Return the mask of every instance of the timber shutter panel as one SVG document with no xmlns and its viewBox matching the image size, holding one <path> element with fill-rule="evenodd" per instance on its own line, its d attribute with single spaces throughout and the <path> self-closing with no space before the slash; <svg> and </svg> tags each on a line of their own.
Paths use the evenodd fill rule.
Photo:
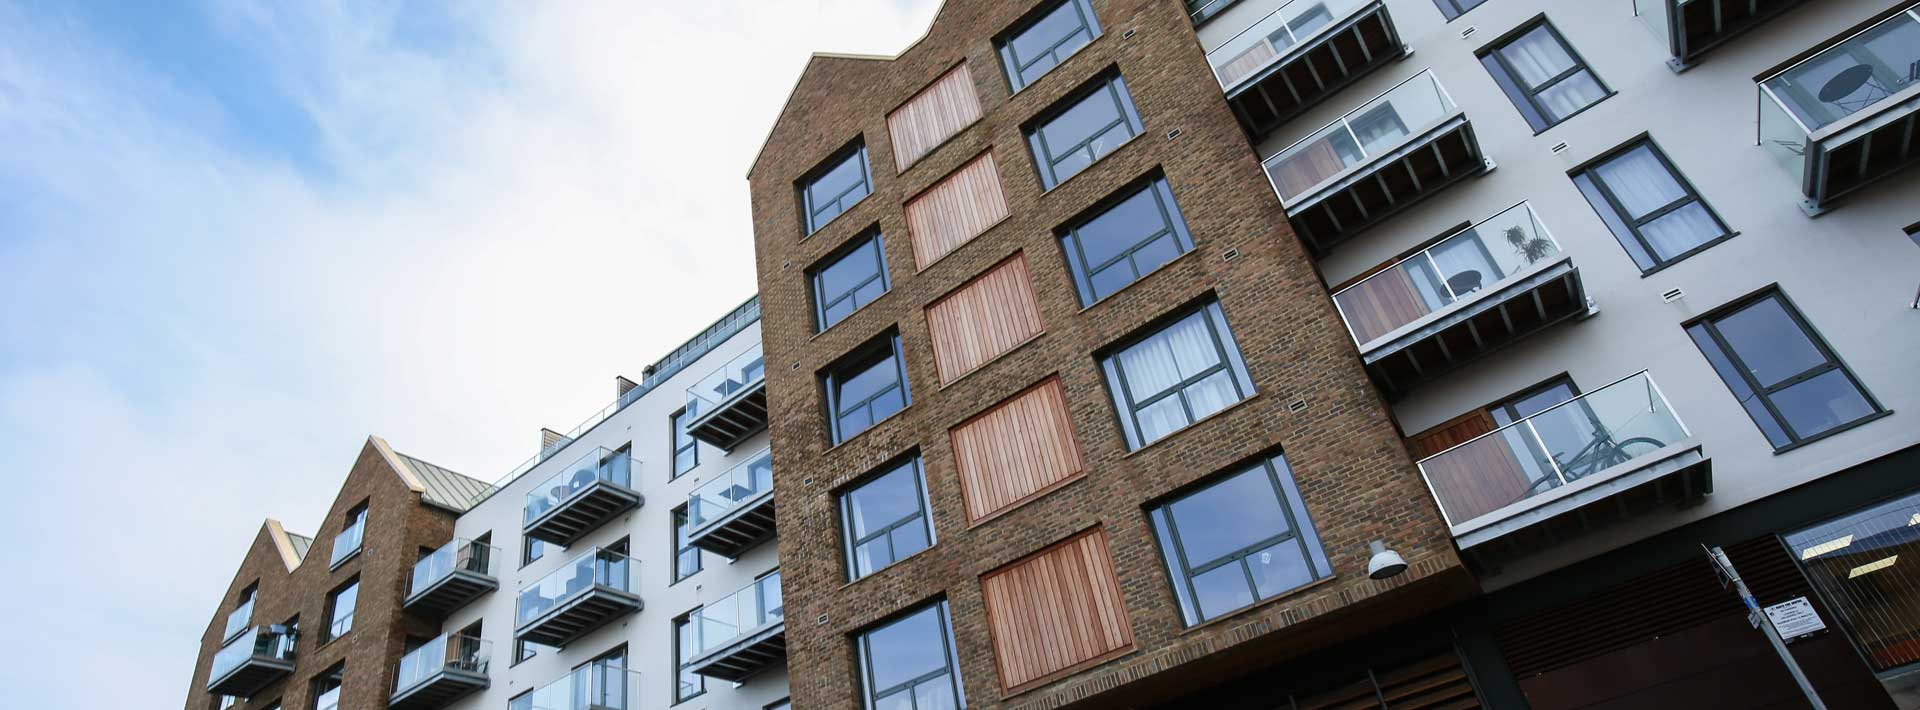
<svg viewBox="0 0 1920 710">
<path fill-rule="evenodd" d="M 917 268 L 923 269 L 1007 217 L 1009 211 L 991 151 L 982 154 L 908 202 L 905 208 Z"/>
<path fill-rule="evenodd" d="M 938 372 L 943 385 L 953 381 L 1040 334 L 1044 328 L 1024 253 L 1018 252 L 927 307 L 926 314 Z"/>
<path fill-rule="evenodd" d="M 1089 662 L 1131 650 L 1134 640 L 1103 530 L 1095 528 L 981 577 L 983 597 L 1003 690 L 1010 692 Z"/>
<path fill-rule="evenodd" d="M 969 523 L 976 523 L 1022 504 L 1083 474 L 1085 467 L 1065 401 L 1064 388 L 1056 375 L 954 427 L 950 433 Z"/>
<path fill-rule="evenodd" d="M 961 62 L 888 115 L 887 120 L 897 171 L 902 172 L 983 115 L 967 63 Z"/>
</svg>

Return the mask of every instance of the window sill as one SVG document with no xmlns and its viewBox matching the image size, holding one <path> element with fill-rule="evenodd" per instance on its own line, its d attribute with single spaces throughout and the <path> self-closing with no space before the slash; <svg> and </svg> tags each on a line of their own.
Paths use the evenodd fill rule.
<svg viewBox="0 0 1920 710">
<path fill-rule="evenodd" d="M 1080 308 L 1076 313 L 1083 315 L 1101 305 L 1109 302 L 1155 275 L 1186 259 L 1193 254 L 1199 251 L 1197 242 L 1195 248 L 1189 250 L 1147 272 L 1125 286 L 1102 298 Z"/>
<path fill-rule="evenodd" d="M 803 243 L 839 223 L 847 215 L 855 212 L 858 207 L 867 203 L 873 195 L 873 184 L 868 185 L 869 193 L 864 196 L 839 214 L 835 216 L 811 231 L 805 232 L 799 240 Z M 803 214 L 803 223 L 805 217 Z"/>
<path fill-rule="evenodd" d="M 890 284 L 888 290 L 873 299 L 826 328 L 818 330 L 808 337 L 809 344 L 823 337 L 841 325 L 851 320 L 875 304 L 880 302 L 893 292 Z"/>
<path fill-rule="evenodd" d="M 1894 410 L 1882 410 L 1833 428 L 1808 438 L 1779 447 L 1774 449 L 1773 454 L 1777 456 L 1799 449 L 1887 417 L 1894 415 Z"/>
<path fill-rule="evenodd" d="M 1270 598 L 1261 600 L 1242 608 L 1180 630 L 1174 635 L 1181 636 L 1190 634 L 1238 620 L 1242 620 L 1252 612 L 1266 609 L 1282 601 L 1295 600 L 1305 593 L 1340 580 L 1340 576 L 1336 574 L 1313 581 Z"/>
<path fill-rule="evenodd" d="M 899 558 L 887 565 L 872 571 L 866 575 L 847 582 L 837 589 L 836 592 L 844 591 L 864 581 L 879 577 L 891 570 L 899 568 L 908 562 L 922 556 L 938 545 L 937 537 L 926 548 L 905 557 Z"/>
<path fill-rule="evenodd" d="M 1259 398 L 1261 393 L 1256 391 L 1246 397 L 1217 411 L 1190 423 L 1138 448 L 1129 451 L 1121 456 L 1122 461 L 1148 451 L 1187 432 L 1197 429 L 1203 424 L 1226 415 L 1237 410 Z"/>
<path fill-rule="evenodd" d="M 330 572 L 339 570 L 345 564 L 357 558 L 364 552 L 364 548 L 360 548 L 350 553 L 345 557 L 337 561 L 331 563 L 329 569 Z"/>
<path fill-rule="evenodd" d="M 986 369 L 998 362 L 1011 356 L 1046 335 L 1047 331 L 1043 330 L 1016 344 L 1004 352 L 994 356 L 969 369 L 958 374 L 952 380 L 943 382 L 936 388 L 936 392 L 944 392 L 949 388 L 957 385 L 971 375 Z"/>
<path fill-rule="evenodd" d="M 829 446 L 829 448 L 822 452 L 822 456 L 827 456 L 859 440 L 864 436 L 880 428 L 911 409 L 913 405 L 910 403 L 904 407 L 874 423 L 865 429 Z"/>
</svg>

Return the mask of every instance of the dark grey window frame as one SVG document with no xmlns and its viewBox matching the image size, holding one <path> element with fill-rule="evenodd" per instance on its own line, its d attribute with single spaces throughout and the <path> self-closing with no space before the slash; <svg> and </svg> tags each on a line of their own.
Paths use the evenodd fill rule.
<svg viewBox="0 0 1920 710">
<path fill-rule="evenodd" d="M 1143 123 L 1122 75 L 1117 69 L 1109 69 L 1063 98 L 1024 125 L 1023 130 L 1044 190 L 1049 191 L 1075 176 L 1086 171 L 1103 158 L 1136 139 L 1144 132 Z M 1118 110 L 1119 117 L 1089 134 L 1077 143 L 1057 152 L 1047 143 L 1044 128 L 1084 103 L 1104 95 Z M 1091 143 L 1111 130 L 1122 125 L 1128 126 L 1132 134 L 1102 153 L 1094 153 Z M 1066 175 L 1059 174 L 1058 167 L 1061 162 L 1084 153 L 1088 156 L 1087 164 Z"/>
<path fill-rule="evenodd" d="M 1531 415 L 1521 415 L 1515 407 L 1517 403 L 1563 384 L 1572 394 L 1568 401 L 1580 398 L 1583 393 L 1571 376 L 1563 372 L 1539 383 L 1520 390 L 1499 400 L 1484 409 L 1495 423 L 1495 427 L 1503 427 Z M 1502 416 L 1506 417 L 1506 421 L 1501 421 Z"/>
<path fill-rule="evenodd" d="M 1650 136 L 1644 133 L 1578 166 L 1567 173 L 1583 195 L 1645 277 L 1676 264 L 1740 234 L 1732 229 Z M 1628 212 L 1612 190 L 1598 174 L 1598 168 L 1645 145 L 1686 194 L 1636 220 L 1628 216 Z M 1721 229 L 1721 235 L 1704 241 L 1670 258 L 1662 259 L 1652 245 L 1640 232 L 1640 227 L 1696 202 L 1702 207 Z M 1606 212 L 1602 212 L 1603 205 L 1592 203 L 1595 195 L 1602 199 Z M 1634 240 L 1631 247 L 1625 242 L 1627 238 Z M 1650 264 L 1640 262 L 1643 255 Z"/>
<path fill-rule="evenodd" d="M 797 186 L 803 219 L 804 235 L 809 236 L 836 220 L 873 194 L 873 177 L 870 167 L 869 155 L 863 139 L 858 139 L 837 150 L 799 180 Z M 833 200 L 841 209 L 823 222 L 815 223 L 815 217 L 821 212 L 816 207 L 811 188 L 814 183 L 844 164 L 848 160 L 858 160 L 862 174 L 862 181 L 858 184 L 864 188 L 864 194 L 850 202 L 842 202 L 853 191 L 851 187 L 835 196 Z"/>
<path fill-rule="evenodd" d="M 858 301 L 857 292 L 877 279 L 882 285 L 881 295 L 891 291 L 891 281 L 887 266 L 883 234 L 876 226 L 838 248 L 806 272 L 813 298 L 816 332 L 822 332 L 851 316 L 879 297 L 863 302 Z M 824 284 L 821 277 L 829 269 L 853 257 L 869 243 L 874 244 L 874 255 L 877 262 L 875 274 L 841 293 L 831 295 L 824 292 Z M 855 301 L 853 309 L 839 319 L 829 322 L 827 314 L 828 308 L 844 300 Z"/>
<path fill-rule="evenodd" d="M 669 416 L 670 481 L 690 472 L 699 465 L 700 442 L 687 431 L 687 410 L 683 407 Z M 691 462 L 684 470 L 680 466 L 680 455 L 684 452 L 691 452 Z"/>
<path fill-rule="evenodd" d="M 1184 396 L 1184 389 L 1228 369 L 1240 397 L 1233 403 L 1223 407 L 1221 411 L 1254 396 L 1257 392 L 1218 299 L 1210 298 L 1202 302 L 1182 308 L 1158 320 L 1118 343 L 1102 350 L 1098 358 L 1108 381 L 1109 393 L 1130 452 L 1166 439 L 1197 424 L 1201 418 L 1194 416 L 1192 406 Z M 1139 402 L 1133 402 L 1127 379 L 1118 362 L 1119 353 L 1139 344 L 1196 313 L 1202 314 L 1219 360 L 1218 364 L 1183 380 Z M 1138 420 L 1138 413 L 1168 397 L 1178 397 L 1188 419 L 1187 424 L 1151 441 L 1142 440 Z"/>
<path fill-rule="evenodd" d="M 1771 418 L 1779 431 L 1787 437 L 1788 443 L 1774 445 L 1775 455 L 1802 447 L 1893 414 L 1865 386 L 1800 310 L 1777 284 L 1740 298 L 1686 322 L 1682 326 L 1696 346 L 1703 349 L 1703 357 L 1709 358 L 1709 367 L 1724 380 L 1725 376 L 1711 364 L 1711 358 L 1697 338 L 1705 336 L 1727 361 Z M 1782 380 L 1771 387 L 1762 387 L 1736 351 L 1719 331 L 1717 321 L 1768 299 L 1775 300 L 1801 333 L 1826 361 Z M 1772 395 L 1800 383 L 1837 370 L 1842 374 L 1872 410 L 1867 414 L 1816 433 L 1804 436 L 1797 432 L 1772 401 Z M 1764 438 L 1768 438 L 1765 427 L 1756 418 L 1754 422 Z M 1739 407 L 1752 419 L 1753 412 L 1743 404 Z M 1732 394 L 1731 383 L 1724 383 Z"/>
<path fill-rule="evenodd" d="M 897 332 L 890 332 L 875 340 L 856 349 L 830 366 L 821 378 L 827 410 L 830 441 L 832 445 L 838 445 L 853 437 L 872 429 L 911 406 L 912 400 L 900 338 Z M 838 384 L 878 366 L 890 356 L 893 361 L 897 378 L 893 387 L 885 388 L 848 407 L 837 399 Z M 840 423 L 844 413 L 870 405 L 895 387 L 901 391 L 902 407 L 884 418 L 874 418 L 869 414 L 869 424 L 857 432 L 843 432 Z"/>
<path fill-rule="evenodd" d="M 1476 56 L 1533 129 L 1534 134 L 1538 135 L 1591 109 L 1617 94 L 1544 14 L 1527 21 L 1478 50 Z M 1509 61 L 1500 51 L 1513 42 L 1543 27 L 1574 62 L 1572 67 L 1534 87 L 1527 86 Z M 1599 98 L 1555 121 L 1538 98 L 1539 94 L 1582 73 L 1588 73 L 1605 94 Z"/>
<path fill-rule="evenodd" d="M 318 709 L 321 695 L 329 690 L 339 690 L 343 696 L 345 685 L 344 681 L 345 661 L 335 662 L 335 664 L 324 671 L 312 677 L 309 683 L 309 707 Z M 327 682 L 333 683 L 331 688 L 324 687 Z M 342 707 L 344 703 L 336 702 L 335 707 Z"/>
<path fill-rule="evenodd" d="M 682 657 L 682 647 L 685 641 L 681 630 L 686 628 L 689 635 L 698 632 L 691 622 L 692 615 L 704 607 L 696 607 L 673 619 L 670 625 L 672 637 L 671 647 L 675 681 L 672 692 L 672 704 L 677 705 L 705 695 L 708 691 L 705 676 L 698 674 L 689 674 L 684 668 Z M 683 696 L 681 692 L 681 680 L 684 674 L 699 679 L 697 690 Z"/>
<path fill-rule="evenodd" d="M 1434 0 L 1437 7 L 1445 19 L 1450 22 L 1487 3 L 1490 0 L 1470 0 L 1473 4 L 1462 9 L 1459 5 L 1461 0 Z"/>
<path fill-rule="evenodd" d="M 1102 32 L 1097 16 L 1088 0 L 1056 0 L 1036 8 L 996 36 L 994 43 L 1012 93 L 1017 93 L 1051 72 L 1101 36 Z M 1055 40 L 1043 55 L 1054 59 L 1054 66 L 1031 80 L 1023 80 L 1021 70 L 1039 61 L 1041 57 L 1032 57 L 1023 63 L 1013 50 L 1014 38 L 1032 29 L 1043 19 L 1063 5 L 1074 6 L 1081 19 L 1081 27 Z M 1064 54 L 1056 54 L 1063 43 L 1083 29 L 1088 32 L 1087 43 Z"/>
<path fill-rule="evenodd" d="M 671 510 L 671 516 L 675 531 L 670 538 L 672 566 L 672 577 L 670 586 L 692 577 L 704 569 L 704 554 L 701 549 L 690 544 L 681 546 L 682 536 L 691 539 L 688 505 L 683 504 Z M 682 568 L 682 556 L 689 551 L 693 552 L 693 563 L 690 570 Z"/>
<path fill-rule="evenodd" d="M 891 532 L 912 523 L 920 523 L 928 544 L 922 552 L 935 546 L 938 542 L 931 513 L 931 507 L 925 479 L 925 472 L 921 456 L 916 452 L 905 457 L 891 461 L 847 486 L 835 497 L 839 510 L 843 555 L 846 566 L 846 576 L 849 582 L 865 578 L 920 553 L 918 552 L 902 557 L 893 550 Z M 919 501 L 918 512 L 892 521 L 862 537 L 855 538 L 851 507 L 846 500 L 855 492 L 882 478 L 899 472 L 909 467 Z M 887 539 L 890 561 L 863 575 L 859 573 L 855 555 L 861 545 L 883 537 Z"/>
<path fill-rule="evenodd" d="M 1227 617 L 1333 576 L 1329 559 L 1283 453 L 1272 453 L 1241 463 L 1203 479 L 1148 507 L 1148 517 L 1172 584 L 1184 586 L 1186 596 L 1175 594 L 1175 606 L 1180 607 L 1185 625 L 1190 627 Z M 1174 504 L 1242 475 L 1253 475 L 1257 469 L 1265 474 L 1287 518 L 1289 531 L 1271 535 L 1224 556 L 1195 567 L 1189 563 L 1171 508 Z M 1245 560 L 1252 555 L 1290 540 L 1297 542 L 1314 578 L 1305 584 L 1262 597 Z M 1225 610 L 1204 619 L 1198 606 L 1198 592 L 1193 583 L 1193 578 L 1230 564 L 1240 564 L 1254 602 L 1235 609 Z M 1190 610 L 1182 599 L 1194 600 Z"/>
<path fill-rule="evenodd" d="M 1211 19 L 1218 16 L 1228 8 L 1240 1 L 1238 0 L 1185 0 L 1185 6 L 1192 24 L 1197 27 Z"/>
<path fill-rule="evenodd" d="M 357 574 L 347 581 L 337 586 L 326 595 L 325 621 L 326 625 L 322 633 L 321 643 L 326 644 L 343 637 L 354 629 L 358 606 L 358 586 L 361 580 Z M 341 619 L 339 612 L 339 597 L 349 589 L 353 590 L 353 607 L 347 611 L 345 618 L 347 625 L 345 630 L 336 631 Z"/>
<path fill-rule="evenodd" d="M 1057 231 L 1056 235 L 1068 264 L 1082 307 L 1089 307 L 1112 296 L 1095 297 L 1092 276 L 1125 259 L 1136 275 L 1126 286 L 1115 289 L 1115 293 L 1139 281 L 1166 264 L 1142 271 L 1132 260 L 1138 251 L 1171 231 L 1183 255 L 1195 249 L 1195 244 L 1169 184 L 1163 174 L 1157 172 L 1131 183 Z M 1089 264 L 1078 230 L 1145 190 L 1153 193 L 1163 219 L 1163 229 L 1131 245 L 1115 256 L 1098 264 Z"/>
<path fill-rule="evenodd" d="M 926 604 L 919 605 L 864 629 L 856 635 L 859 660 L 858 670 L 864 708 L 871 710 L 877 707 L 882 698 L 903 692 L 912 693 L 919 685 L 945 675 L 953 693 L 957 707 L 964 708 L 966 704 L 948 600 L 943 598 Z M 940 671 L 932 671 L 888 688 L 877 688 L 873 686 L 870 637 L 879 631 L 931 610 L 939 617 L 941 634 L 940 640 L 948 662 Z"/>
</svg>

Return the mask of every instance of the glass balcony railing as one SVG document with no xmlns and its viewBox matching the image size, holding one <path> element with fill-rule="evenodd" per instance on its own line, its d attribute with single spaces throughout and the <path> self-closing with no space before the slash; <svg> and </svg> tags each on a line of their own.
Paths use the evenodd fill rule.
<svg viewBox="0 0 1920 710">
<path fill-rule="evenodd" d="M 745 503 L 756 500 L 772 492 L 772 461 L 769 449 L 763 451 L 719 477 L 695 490 L 690 498 L 687 512 L 689 529 L 696 531 L 722 518 Z"/>
<path fill-rule="evenodd" d="M 259 626 L 228 642 L 212 659 L 209 678 L 217 680 L 255 659 L 288 663 L 293 662 L 297 632 L 277 626 Z"/>
<path fill-rule="evenodd" d="M 223 640 L 231 640 L 236 634 L 245 629 L 251 622 L 255 598 L 250 596 L 247 600 L 231 612 L 227 618 L 222 636 Z"/>
<path fill-rule="evenodd" d="M 366 514 L 364 509 L 354 517 L 353 523 L 336 536 L 332 548 L 330 564 L 336 566 L 361 550 L 363 542 L 366 522 Z"/>
<path fill-rule="evenodd" d="M 543 514 L 565 502 L 597 482 L 607 482 L 624 487 L 631 487 L 632 460 L 628 455 L 615 453 L 604 448 L 597 448 L 588 452 L 541 483 L 534 486 L 527 494 L 523 522 L 531 523 Z"/>
<path fill-rule="evenodd" d="M 1562 251 L 1529 204 L 1524 202 L 1448 238 L 1334 294 L 1334 300 L 1357 344 L 1366 344 L 1452 304 L 1490 290 L 1533 265 L 1554 259 Z"/>
<path fill-rule="evenodd" d="M 721 368 L 708 375 L 687 390 L 686 413 L 687 421 L 695 421 L 707 414 L 722 408 L 725 404 L 765 379 L 765 367 L 762 344 L 756 342 L 749 350 L 734 358 Z"/>
<path fill-rule="evenodd" d="M 784 613 L 782 602 L 780 573 L 777 571 L 695 611 L 691 619 L 697 644 L 692 655 L 696 658 L 727 646 L 741 638 L 783 621 Z"/>
<path fill-rule="evenodd" d="M 492 643 L 473 635 L 457 634 L 444 634 L 402 656 L 397 669 L 394 696 L 411 690 L 443 672 L 452 671 L 483 675 L 487 672 L 492 654 Z"/>
<path fill-rule="evenodd" d="M 495 562 L 498 558 L 493 547 L 487 544 L 460 538 L 456 538 L 416 562 L 413 568 L 409 593 L 415 594 L 430 587 L 458 571 L 465 571 L 489 577 L 496 577 Z"/>
<path fill-rule="evenodd" d="M 1263 161 L 1263 165 L 1283 205 L 1291 206 L 1333 180 L 1370 163 L 1441 123 L 1458 110 L 1456 105 L 1429 69 L 1405 81 L 1311 135 Z"/>
<path fill-rule="evenodd" d="M 1759 133 L 1761 145 L 1797 180 L 1804 183 L 1809 145 L 1823 130 L 1891 105 L 1895 96 L 1912 96 L 1911 89 L 1920 85 L 1920 5 L 1915 5 L 1813 56 L 1799 62 L 1760 83 Z"/>
<path fill-rule="evenodd" d="M 1456 527 L 1499 509 L 1619 466 L 1687 438 L 1689 433 L 1648 373 L 1644 371 L 1514 422 L 1420 461 L 1419 465 L 1449 524 Z"/>
<path fill-rule="evenodd" d="M 603 659 L 575 669 L 567 675 L 544 687 L 510 701 L 509 710 L 626 710 L 628 696 L 637 689 L 629 687 L 637 684 L 632 672 L 626 668 L 624 659 Z"/>
<path fill-rule="evenodd" d="M 516 623 L 523 625 L 540 618 L 548 612 L 599 586 L 630 593 L 634 590 L 633 579 L 637 565 L 622 553 L 593 547 L 534 584 L 521 591 L 518 597 Z"/>
<path fill-rule="evenodd" d="M 1207 58 L 1223 90 L 1230 90 L 1267 67 L 1277 64 L 1306 46 L 1312 40 L 1377 0 L 1292 0 L 1284 3 L 1267 15 L 1207 54 Z"/>
</svg>

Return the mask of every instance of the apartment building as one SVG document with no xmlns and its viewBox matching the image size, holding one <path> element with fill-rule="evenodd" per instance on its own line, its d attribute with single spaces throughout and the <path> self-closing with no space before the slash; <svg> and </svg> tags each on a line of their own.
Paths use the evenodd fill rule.
<svg viewBox="0 0 1920 710">
<path fill-rule="evenodd" d="M 316 540 L 289 534 L 271 519 L 262 530 L 207 632 L 186 707 L 289 710 L 396 709 L 639 710 L 646 708 L 785 708 L 785 635 L 771 478 L 758 298 L 741 305 L 645 370 L 641 383 L 618 378 L 615 401 L 566 433 L 542 429 L 538 453 L 491 485 L 394 452 L 379 438 L 370 438 Z"/>
<path fill-rule="evenodd" d="M 275 519 L 266 520 L 242 561 L 204 635 L 185 706 L 186 710 L 275 710 L 385 707 L 403 658 L 416 638 L 432 638 L 434 625 L 402 610 L 418 550 L 441 546 L 452 532 L 455 518 L 492 489 L 487 484 L 393 450 L 385 440 L 372 435 L 358 454 L 315 536 L 290 533 Z"/>
<path fill-rule="evenodd" d="M 749 173 L 771 371 L 768 392 L 792 608 L 796 702 L 804 707 L 1557 707 L 1794 706 L 1807 700 L 1706 552 L 1717 547 L 1787 635 L 1787 651 L 1830 707 L 1915 707 L 1920 573 L 1900 559 L 1920 528 L 1920 426 L 1915 426 L 1920 213 L 1920 7 L 1909 1 L 1292 0 L 951 2 L 922 38 L 894 57 L 815 55 Z"/>
</svg>

